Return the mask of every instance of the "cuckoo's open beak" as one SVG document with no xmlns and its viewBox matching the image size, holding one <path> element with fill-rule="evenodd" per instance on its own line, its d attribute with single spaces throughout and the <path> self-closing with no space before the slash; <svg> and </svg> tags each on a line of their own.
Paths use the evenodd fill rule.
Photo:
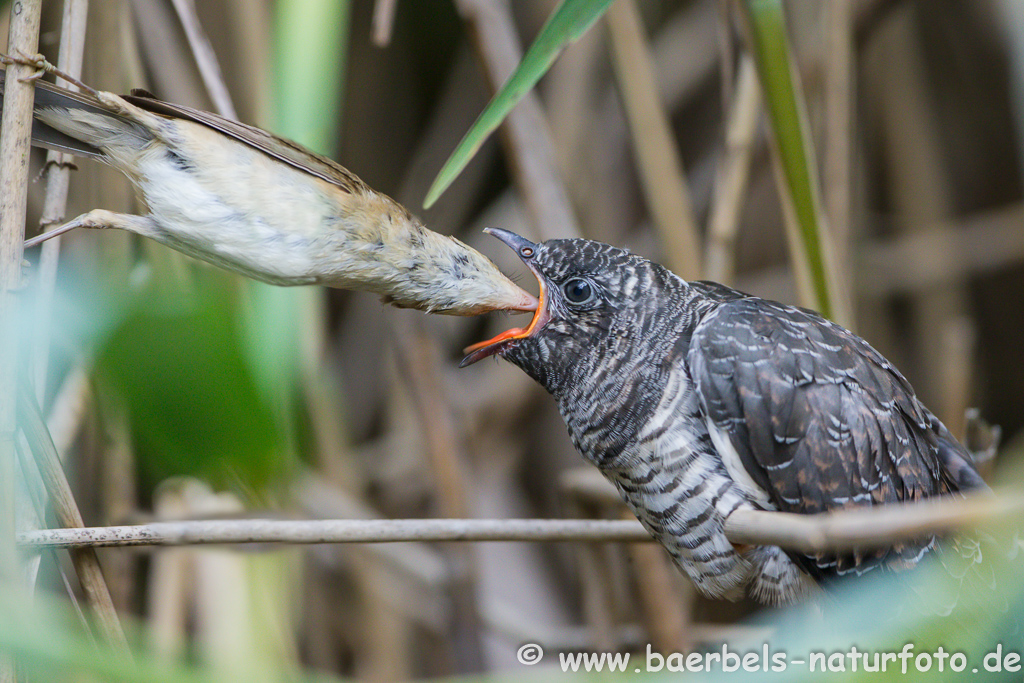
<svg viewBox="0 0 1024 683">
<path fill-rule="evenodd" d="M 498 238 L 517 253 L 538 280 L 539 286 L 538 303 L 530 324 L 525 328 L 512 328 L 489 340 L 471 345 L 463 351 L 467 354 L 458 367 L 463 368 L 485 358 L 499 353 L 511 342 L 528 337 L 547 322 L 550 317 L 548 312 L 544 279 L 535 269 L 531 258 L 536 251 L 536 245 L 528 240 L 512 232 L 496 228 L 485 228 L 484 232 Z"/>
</svg>

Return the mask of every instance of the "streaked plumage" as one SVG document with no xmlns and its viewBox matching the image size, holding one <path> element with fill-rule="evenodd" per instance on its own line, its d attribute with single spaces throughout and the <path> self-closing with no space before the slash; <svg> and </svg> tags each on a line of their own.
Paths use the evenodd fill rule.
<svg viewBox="0 0 1024 683">
<path fill-rule="evenodd" d="M 529 330 L 517 330 L 471 348 L 465 364 L 496 353 L 523 369 L 553 394 L 576 448 L 614 484 L 637 517 L 706 595 L 736 598 L 746 588 L 761 601 L 780 604 L 807 594 L 819 579 L 880 567 L 899 569 L 914 565 L 934 546 L 935 538 L 900 544 L 880 552 L 810 557 L 772 547 L 736 548 L 724 537 L 724 518 L 740 507 L 806 513 L 927 498 L 985 486 L 973 466 L 971 456 L 920 402 L 903 376 L 864 340 L 813 312 L 760 299 L 714 283 L 684 281 L 660 265 L 611 246 L 584 240 L 554 240 L 535 245 L 507 231 L 492 231 L 518 252 L 541 282 L 541 305 Z"/>
<path fill-rule="evenodd" d="M 37 81 L 33 144 L 96 159 L 119 169 L 131 179 L 147 205 L 148 215 L 138 216 L 96 210 L 71 221 L 66 227 L 120 228 L 148 237 L 189 255 L 275 286 L 315 284 L 376 292 L 395 305 L 439 313 L 470 315 L 498 309 L 533 310 L 537 301 L 515 285 L 484 256 L 458 240 L 429 231 L 399 203 L 375 191 L 338 163 L 262 130 L 201 111 L 161 101 L 139 90 L 124 98 L 106 92 L 80 93 Z M 0 70 L 0 94 L 6 75 Z"/>
</svg>

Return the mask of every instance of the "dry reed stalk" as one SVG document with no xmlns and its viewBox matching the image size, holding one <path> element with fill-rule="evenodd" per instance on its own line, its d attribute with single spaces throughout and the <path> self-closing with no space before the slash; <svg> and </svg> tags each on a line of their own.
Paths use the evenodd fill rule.
<svg viewBox="0 0 1024 683">
<path fill-rule="evenodd" d="M 525 541 L 636 542 L 652 540 L 637 522 L 613 520 L 508 519 L 502 520 L 474 519 L 281 520 L 251 519 L 152 523 L 128 526 L 38 530 L 17 535 L 20 546 L 65 548 L 78 547 L 156 546 L 244 543 L 318 544 L 323 543 L 383 543 L 417 541 Z M 726 521 L 726 534 L 732 542 L 741 544 L 774 545 L 809 553 L 878 547 L 927 534 L 944 534 L 1011 517 L 1024 509 L 1024 496 L 1013 491 L 997 495 L 988 492 L 959 498 L 941 497 L 919 502 L 844 510 L 814 515 L 738 509 Z"/>
<path fill-rule="evenodd" d="M 19 80 L 33 75 L 30 68 L 21 67 L 11 70 L 12 86 L 4 97 L 2 121 L 0 128 L 0 583 L 14 586 L 19 577 L 19 562 L 15 543 L 16 525 L 16 445 L 19 357 L 19 341 L 22 337 L 16 292 L 20 287 L 26 211 L 33 96 L 33 85 Z M 11 5 L 8 51 L 31 55 L 37 51 L 42 0 L 15 0 Z M 14 682 L 16 675 L 13 662 L 6 655 L 0 655 L 0 683 Z"/>
<path fill-rule="evenodd" d="M 856 260 L 856 271 L 861 295 L 874 298 L 896 295 L 923 293 L 938 286 L 960 283 L 966 279 L 993 273 L 1024 261 L 1024 233 L 1019 228 L 1024 222 L 1024 205 L 1015 203 L 990 211 L 984 211 L 953 221 L 939 221 L 927 230 L 865 241 Z M 770 267 L 745 274 L 738 279 L 739 289 L 774 299 L 788 299 L 792 292 L 788 268 Z M 936 269 L 917 255 L 951 246 L 960 257 L 946 269 Z"/>
<path fill-rule="evenodd" d="M 48 493 L 51 506 L 59 524 L 67 528 L 84 528 L 84 522 L 65 474 L 59 457 L 34 398 L 26 387 L 21 393 L 19 404 L 19 422 L 34 455 Z M 113 649 L 123 655 L 130 658 L 131 654 L 108 587 L 104 578 L 95 548 L 75 548 L 71 553 L 71 558 L 90 606 L 95 610 L 104 638 Z"/>
<path fill-rule="evenodd" d="M 855 127 L 854 116 L 856 65 L 854 47 L 853 0 L 830 0 L 826 10 L 826 41 L 828 48 L 825 60 L 826 77 L 825 84 L 825 143 L 823 168 L 825 203 L 834 245 L 836 266 L 845 271 L 844 281 L 851 284 L 852 198 L 853 152 Z"/>
<path fill-rule="evenodd" d="M 608 11 L 608 26 L 617 81 L 629 123 L 638 166 L 651 217 L 662 243 L 665 265 L 686 280 L 699 280 L 702 276 L 700 237 L 693 211 L 686 177 L 667 113 L 660 100 L 651 52 L 645 36 L 640 14 L 634 0 L 617 0 Z"/>
<path fill-rule="evenodd" d="M 881 52 L 878 56 L 879 91 L 867 94 L 878 104 L 886 147 L 886 160 L 898 231 L 906 235 L 923 236 L 952 215 L 952 184 L 928 84 L 927 68 L 917 28 L 917 8 L 907 5 L 896 10 L 878 36 Z M 943 385 L 944 365 L 949 360 L 943 352 L 942 329 L 948 321 L 965 315 L 967 299 L 961 283 L 951 283 L 918 293 L 913 302 L 912 324 L 915 365 L 910 366 L 918 392 L 926 402 L 935 406 L 938 417 L 948 424 L 956 424 L 964 413 L 954 414 L 950 407 L 966 404 L 965 399 L 947 394 L 953 387 Z M 926 252 L 915 253 L 907 268 L 914 263 L 924 265 L 931 271 L 948 272 L 965 256 L 955 248 L 954 236 L 948 233 L 933 233 Z M 970 362 L 962 358 L 956 362 Z"/>
<path fill-rule="evenodd" d="M 563 182 L 558 174 L 553 146 L 549 138 L 548 127 L 536 92 L 527 94 L 505 120 L 502 130 L 512 163 L 512 173 L 528 207 L 535 230 L 542 239 L 577 237 L 581 235 Z M 522 57 L 522 51 L 515 29 L 507 0 L 456 0 L 456 6 L 465 21 L 484 68 L 491 91 L 496 91 L 512 73 Z"/>
<path fill-rule="evenodd" d="M 33 68 L 16 65 L 9 70 L 10 84 L 3 98 L 2 127 L 0 131 L 0 583 L 14 584 L 18 576 L 18 559 L 14 543 L 15 527 L 15 500 L 17 407 L 20 341 L 23 337 L 17 294 L 22 285 L 21 273 L 26 212 L 33 99 L 33 84 L 27 79 L 35 74 Z M 8 50 L 16 54 L 32 55 L 37 52 L 41 5 L 41 0 L 17 0 L 12 3 Z"/>
<path fill-rule="evenodd" d="M 387 47 L 390 43 L 397 5 L 397 0 L 375 0 L 372 24 L 372 40 L 375 46 L 383 48 Z"/>
<path fill-rule="evenodd" d="M 197 15 L 194 0 L 172 0 L 172 4 L 186 35 L 191 52 L 202 78 L 204 86 L 214 105 L 215 111 L 226 118 L 238 120 L 237 114 L 214 51 Z"/>
<path fill-rule="evenodd" d="M 683 596 L 676 588 L 680 578 L 676 568 L 671 565 L 669 558 L 661 548 L 648 544 L 630 544 L 628 549 L 636 569 L 636 589 L 640 599 L 640 611 L 654 647 L 661 651 L 687 651 L 694 645 L 689 630 L 696 591 L 689 582 L 684 584 L 690 588 Z"/>
<path fill-rule="evenodd" d="M 396 316 L 393 322 L 396 357 L 400 370 L 399 376 L 407 382 L 421 432 L 425 437 L 425 449 L 436 490 L 441 514 L 447 517 L 465 517 L 469 515 L 468 491 L 471 487 L 461 436 L 454 419 L 449 401 L 443 390 L 439 369 L 440 353 L 432 337 L 428 335 L 421 321 L 413 322 Z M 461 649 L 459 661 L 465 668 L 460 674 L 483 670 L 483 646 L 480 639 L 481 627 L 476 598 L 476 584 L 477 568 L 470 548 L 450 547 L 448 553 L 452 576 L 451 581 L 454 639 Z"/>
<path fill-rule="evenodd" d="M 37 293 L 34 299 L 34 316 L 39 325 L 29 359 L 31 376 L 39 405 L 43 406 L 50 345 L 53 298 L 56 285 L 60 240 L 56 239 L 42 247 L 39 261 L 37 281 Z M 68 0 L 64 3 L 59 53 L 58 68 L 76 77 L 81 75 L 85 41 L 88 0 Z M 46 161 L 46 190 L 40 225 L 41 229 L 64 222 L 70 181 L 70 156 L 54 151 L 48 151 Z M 78 90 L 75 86 L 68 84 L 74 90 Z"/>
<path fill-rule="evenodd" d="M 715 192 L 708 221 L 708 236 L 706 248 L 706 275 L 708 279 L 730 285 L 734 283 L 736 266 L 736 244 L 742 209 L 747 196 L 752 159 L 762 111 L 761 102 L 755 67 L 749 55 L 745 55 L 741 59 L 725 132 L 725 146 L 715 183 Z"/>
</svg>

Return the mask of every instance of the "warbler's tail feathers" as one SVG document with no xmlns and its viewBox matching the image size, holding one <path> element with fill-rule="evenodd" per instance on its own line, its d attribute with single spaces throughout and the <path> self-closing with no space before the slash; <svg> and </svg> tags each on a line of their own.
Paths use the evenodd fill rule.
<svg viewBox="0 0 1024 683">
<path fill-rule="evenodd" d="M 36 81 L 34 110 L 36 118 L 32 130 L 32 143 L 43 148 L 96 158 L 103 158 L 104 153 L 90 141 L 105 139 L 113 131 L 134 136 L 141 132 L 139 128 L 123 117 L 111 111 L 90 95 L 76 92 L 42 81 Z M 5 90 L 5 71 L 0 68 L 0 96 Z"/>
</svg>

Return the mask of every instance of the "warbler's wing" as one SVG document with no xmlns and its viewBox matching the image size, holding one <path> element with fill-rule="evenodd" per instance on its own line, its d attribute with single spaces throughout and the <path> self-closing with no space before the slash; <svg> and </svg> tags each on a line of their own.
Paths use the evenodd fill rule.
<svg viewBox="0 0 1024 683">
<path fill-rule="evenodd" d="M 160 100 L 144 90 L 135 90 L 131 95 L 121 96 L 125 101 L 143 110 L 167 117 L 184 119 L 207 126 L 296 168 L 309 173 L 352 193 L 367 193 L 372 191 L 361 179 L 333 160 L 311 151 L 296 143 L 275 136 L 261 129 L 233 121 L 212 113 Z M 82 109 L 128 121 L 121 113 L 113 111 L 90 94 L 73 91 L 41 80 L 36 82 L 35 109 L 49 108 Z M 57 130 L 37 120 L 33 127 L 33 142 L 39 146 L 80 155 L 103 158 L 104 154 L 97 148 Z M 5 70 L 0 69 L 0 95 L 4 90 Z"/>
<path fill-rule="evenodd" d="M 811 312 L 751 297 L 724 302 L 695 329 L 688 355 L 695 388 L 723 459 L 742 469 L 779 510 L 803 513 L 916 500 L 947 492 L 984 486 L 966 451 L 919 401 L 905 378 L 863 339 Z M 812 564 L 819 574 L 860 570 L 882 561 L 914 563 L 934 539 L 896 545 L 891 551 L 848 557 L 817 556 Z"/>
<path fill-rule="evenodd" d="M 167 117 L 184 119 L 210 127 L 240 142 L 251 146 L 296 168 L 321 178 L 352 193 L 367 193 L 372 191 L 361 179 L 333 160 L 310 150 L 294 142 L 273 135 L 261 129 L 224 118 L 216 114 L 160 100 L 144 90 L 133 90 L 131 95 L 123 96 L 124 100 L 144 110 Z"/>
</svg>

